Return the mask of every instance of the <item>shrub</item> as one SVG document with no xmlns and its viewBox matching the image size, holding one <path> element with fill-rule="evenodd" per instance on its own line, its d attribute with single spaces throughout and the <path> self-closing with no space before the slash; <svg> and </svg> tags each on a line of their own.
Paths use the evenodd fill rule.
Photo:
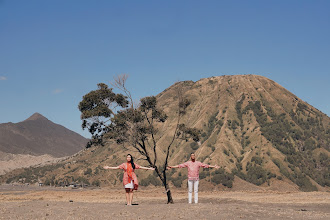
<svg viewBox="0 0 330 220">
<path fill-rule="evenodd" d="M 180 188 L 182 184 L 182 180 L 178 178 L 179 179 L 176 179 L 172 180 L 173 185 L 178 188 Z"/>
<path fill-rule="evenodd" d="M 208 175 L 207 172 L 203 171 L 201 173 L 200 171 L 199 178 L 201 179 L 205 179 L 207 176 Z"/>
<path fill-rule="evenodd" d="M 99 166 L 95 168 L 94 175 L 95 175 L 99 174 L 100 168 Z"/>
<path fill-rule="evenodd" d="M 266 170 L 265 170 L 260 166 L 251 166 L 248 171 L 246 180 L 254 184 L 259 185 L 263 184 L 267 179 L 267 175 Z"/>
<path fill-rule="evenodd" d="M 317 147 L 315 141 L 311 138 L 307 139 L 305 142 L 304 149 L 307 150 L 313 150 Z"/>
<path fill-rule="evenodd" d="M 306 176 L 302 174 L 299 174 L 296 179 L 295 183 L 299 186 L 300 190 L 308 192 L 311 191 L 317 191 L 316 185 L 315 187 Z"/>
<path fill-rule="evenodd" d="M 44 185 L 48 185 L 46 186 L 50 185 L 51 182 L 50 181 L 47 177 L 44 182 Z"/>
<path fill-rule="evenodd" d="M 234 175 L 232 174 L 227 173 L 222 167 L 214 172 L 213 173 L 213 177 L 211 178 L 212 182 L 213 182 L 217 184 L 221 184 L 220 183 L 225 186 L 231 189 L 234 178 Z"/>
<path fill-rule="evenodd" d="M 193 150 L 197 150 L 199 146 L 196 142 L 192 142 L 190 145 L 191 149 Z"/>
<path fill-rule="evenodd" d="M 155 176 L 156 175 L 150 174 L 147 178 L 143 179 L 140 181 L 140 185 L 145 186 L 147 186 L 151 184 L 155 186 L 159 186 L 161 185 L 161 181 Z"/>
<path fill-rule="evenodd" d="M 179 176 L 173 180 L 172 181 L 173 185 L 178 188 L 180 188 L 182 184 L 182 183 L 186 178 L 187 180 L 187 176 L 185 175 L 181 175 Z"/>
<path fill-rule="evenodd" d="M 80 176 L 75 180 L 75 182 L 85 184 L 90 185 L 90 184 L 89 180 L 84 177 Z"/>
<path fill-rule="evenodd" d="M 276 176 L 276 174 L 269 172 L 267 174 L 267 179 L 275 178 Z"/>
<path fill-rule="evenodd" d="M 98 180 L 94 180 L 92 183 L 93 187 L 94 186 L 100 187 L 101 182 Z"/>
<path fill-rule="evenodd" d="M 237 168 L 240 172 L 242 169 L 242 164 L 239 162 L 237 162 L 236 165 Z"/>
<path fill-rule="evenodd" d="M 275 165 L 279 168 L 281 168 L 281 164 L 280 160 L 276 158 L 277 159 L 274 159 L 272 160 Z"/>
<path fill-rule="evenodd" d="M 255 162 L 255 164 L 261 165 L 262 163 L 262 158 L 257 156 L 253 156 L 251 160 L 251 162 Z"/>
<path fill-rule="evenodd" d="M 92 169 L 91 168 L 87 168 L 87 169 L 84 173 L 84 175 L 91 175 L 92 173 Z"/>
</svg>

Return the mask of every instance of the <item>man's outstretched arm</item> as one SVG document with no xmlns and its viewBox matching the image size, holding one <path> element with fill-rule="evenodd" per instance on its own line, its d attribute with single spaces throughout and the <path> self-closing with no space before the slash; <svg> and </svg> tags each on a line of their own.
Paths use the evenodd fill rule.
<svg viewBox="0 0 330 220">
<path fill-rule="evenodd" d="M 167 166 L 167 169 L 175 168 L 179 168 L 179 165 L 175 165 L 177 166 Z"/>
<path fill-rule="evenodd" d="M 219 166 L 217 165 L 211 165 L 203 163 L 200 163 L 200 166 L 204 168 L 217 168 L 218 170 Z"/>
<path fill-rule="evenodd" d="M 217 165 L 209 165 L 209 168 L 217 168 L 218 170 L 219 166 Z"/>
</svg>

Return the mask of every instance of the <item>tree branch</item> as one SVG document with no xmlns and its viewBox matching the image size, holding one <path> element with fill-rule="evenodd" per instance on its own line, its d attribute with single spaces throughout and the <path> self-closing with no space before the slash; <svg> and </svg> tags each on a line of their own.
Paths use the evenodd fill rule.
<svg viewBox="0 0 330 220">
<path fill-rule="evenodd" d="M 154 130 L 153 121 L 153 117 L 151 123 L 149 119 L 146 111 L 144 111 L 146 119 L 147 119 L 147 121 L 151 128 L 151 134 L 153 143 L 154 147 L 153 145 L 154 157 L 154 164 L 156 164 L 157 160 L 157 156 L 156 145 L 157 147 L 156 141 L 154 135 Z"/>
</svg>

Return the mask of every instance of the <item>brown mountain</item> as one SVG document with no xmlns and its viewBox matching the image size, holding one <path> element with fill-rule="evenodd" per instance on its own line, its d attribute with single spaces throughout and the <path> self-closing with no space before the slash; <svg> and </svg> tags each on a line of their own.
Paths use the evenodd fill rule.
<svg viewBox="0 0 330 220">
<path fill-rule="evenodd" d="M 37 112 L 27 119 L 18 123 L 6 123 L 0 124 L 0 151 L 13 154 L 28 154 L 36 156 L 39 155 L 48 154 L 54 157 L 60 157 L 72 155 L 83 149 L 88 140 L 80 135 L 60 125 L 54 123 Z"/>
<path fill-rule="evenodd" d="M 329 158 L 330 142 L 330 118 L 320 111 L 302 100 L 275 82 L 265 77 L 253 75 L 237 75 L 233 76 L 225 76 L 202 79 L 197 82 L 188 81 L 179 83 L 166 90 L 158 96 L 159 103 L 169 115 L 173 112 L 176 86 L 183 86 L 186 96 L 191 102 L 185 118 L 188 126 L 200 128 L 202 132 L 201 146 L 191 143 L 183 143 L 173 152 L 172 163 L 184 160 L 188 152 L 195 150 L 201 161 L 209 163 L 216 163 L 220 165 L 226 170 L 250 182 L 258 185 L 267 184 L 270 180 L 275 178 L 288 180 L 298 185 L 302 190 L 315 189 L 312 184 L 317 185 L 314 181 L 323 186 L 330 186 Z M 164 126 L 168 132 L 173 129 L 172 123 L 170 119 Z M 164 143 L 168 140 L 164 132 Z"/>
<path fill-rule="evenodd" d="M 302 100 L 275 82 L 262 76 L 252 75 L 235 75 L 214 77 L 203 79 L 196 82 L 186 81 L 177 83 L 157 95 L 158 105 L 168 114 L 168 120 L 158 128 L 160 132 L 156 138 L 160 140 L 158 147 L 165 147 L 174 131 L 176 119 L 177 103 L 176 88 L 181 87 L 185 97 L 189 100 L 190 104 L 182 121 L 190 127 L 198 128 L 202 131 L 200 145 L 193 142 L 179 141 L 175 143 L 171 152 L 169 165 L 174 165 L 188 160 L 190 152 L 196 152 L 197 159 L 205 163 L 221 165 L 222 169 L 214 171 L 201 170 L 200 177 L 203 185 L 209 187 L 222 185 L 239 189 L 238 185 L 244 187 L 249 185 L 244 183 L 248 182 L 264 188 L 284 190 L 298 188 L 305 191 L 316 190 L 326 190 L 330 185 L 330 118 L 320 111 Z M 120 184 L 121 172 L 102 170 L 102 165 L 117 165 L 123 162 L 128 151 L 117 145 L 110 143 L 105 146 L 100 146 L 85 150 L 76 156 L 51 167 L 44 168 L 42 174 L 39 169 L 32 170 L 35 176 L 42 175 L 45 180 L 51 180 L 55 183 L 73 181 L 84 181 L 92 184 L 111 185 Z M 169 171 L 169 178 L 175 186 L 184 186 L 183 181 L 187 178 L 185 168 Z M 155 177 L 145 172 L 137 171 L 142 185 L 159 184 Z M 15 180 L 15 175 L 23 171 L 18 171 L 2 178 L 8 182 Z M 133 153 L 140 164 L 139 155 Z M 26 175 L 32 171 L 23 170 Z M 159 159 L 165 155 L 158 154 Z"/>
</svg>

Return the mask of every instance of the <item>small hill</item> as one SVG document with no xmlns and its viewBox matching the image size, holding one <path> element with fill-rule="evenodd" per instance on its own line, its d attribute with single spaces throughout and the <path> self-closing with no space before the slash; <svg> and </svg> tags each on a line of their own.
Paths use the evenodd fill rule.
<svg viewBox="0 0 330 220">
<path fill-rule="evenodd" d="M 12 154 L 27 154 L 37 156 L 47 154 L 56 157 L 60 157 L 72 155 L 83 149 L 88 140 L 80 135 L 60 125 L 54 123 L 37 112 L 27 119 L 18 123 L 6 123 L 0 124 L 0 151 Z"/>
<path fill-rule="evenodd" d="M 176 115 L 178 98 L 177 91 L 178 86 L 190 103 L 182 120 L 187 126 L 201 129 L 201 140 L 199 144 L 189 141 L 179 141 L 174 144 L 170 156 L 169 164 L 174 165 L 184 162 L 188 159 L 191 152 L 195 152 L 197 160 L 207 163 L 220 165 L 222 169 L 216 170 L 200 170 L 201 184 L 212 186 L 222 185 L 237 190 L 245 185 L 251 188 L 263 188 L 287 190 L 298 189 L 305 191 L 320 190 L 327 190 L 330 185 L 330 118 L 325 114 L 302 100 L 275 82 L 265 77 L 254 75 L 235 75 L 214 77 L 203 79 L 196 82 L 190 81 L 178 82 L 157 95 L 158 105 L 168 114 L 168 120 L 159 127 L 158 148 L 166 147 L 174 131 L 177 119 Z M 17 171 L 2 177 L 1 181 L 15 181 L 17 176 L 24 174 L 31 182 L 31 172 L 35 177 L 41 177 L 49 183 L 58 184 L 65 182 L 77 181 L 89 183 L 95 185 L 118 185 L 122 176 L 121 171 L 106 171 L 102 169 L 102 165 L 110 165 L 114 166 L 124 162 L 126 153 L 130 152 L 136 157 L 138 163 L 145 165 L 143 160 L 139 161 L 139 155 L 110 142 L 103 146 L 99 146 L 88 149 L 65 161 L 48 167 Z M 184 187 L 187 174 L 185 169 L 172 169 L 168 174 L 168 178 L 175 187 Z M 154 175 L 147 172 L 137 170 L 141 185 L 159 184 Z M 159 153 L 158 158 L 166 156 Z M 255 186 L 243 184 L 249 182 Z"/>
<path fill-rule="evenodd" d="M 47 154 L 36 156 L 28 154 L 17 154 L 5 153 L 0 151 L 0 175 L 2 175 L 15 169 L 20 168 L 27 168 L 31 166 L 40 165 L 44 165 L 53 163 L 65 158 L 56 158 Z"/>
</svg>

